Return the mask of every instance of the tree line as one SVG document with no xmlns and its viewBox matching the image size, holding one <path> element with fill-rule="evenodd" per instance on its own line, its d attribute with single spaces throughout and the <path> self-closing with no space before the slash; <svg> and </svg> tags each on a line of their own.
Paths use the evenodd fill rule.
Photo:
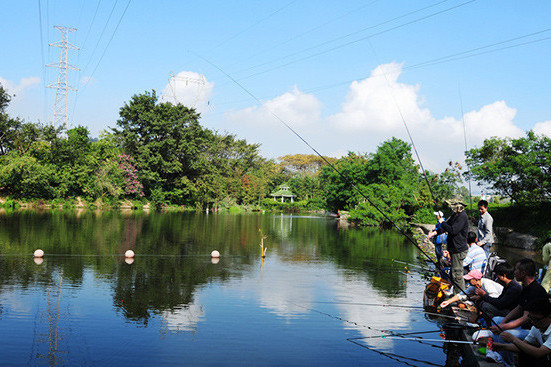
<svg viewBox="0 0 551 367">
<path fill-rule="evenodd" d="M 443 172 L 422 174 L 412 157 L 411 146 L 400 139 L 392 138 L 380 144 L 374 153 L 351 153 L 338 159 L 305 154 L 286 155 L 275 160 L 262 157 L 259 151 L 260 145 L 250 143 L 233 135 L 210 130 L 200 124 L 200 116 L 195 110 L 179 104 L 160 103 L 155 91 L 136 94 L 121 107 L 116 126 L 93 139 L 86 127 L 79 126 L 66 130 L 9 116 L 6 110 L 10 102 L 10 96 L 0 85 L 0 195 L 17 200 L 50 200 L 82 197 L 88 200 L 110 203 L 125 199 L 147 201 L 158 207 L 169 204 L 206 209 L 240 207 L 291 210 L 307 209 L 333 211 L 350 210 L 352 220 L 363 225 L 385 225 L 387 220 L 368 201 L 382 208 L 391 220 L 401 222 L 413 217 L 431 216 L 434 203 L 441 205 L 449 197 L 469 194 L 461 184 L 462 167 L 452 163 Z M 480 147 L 467 151 L 467 162 L 475 179 L 489 185 L 497 192 L 518 200 L 549 200 L 551 184 L 549 180 L 550 139 L 529 132 L 524 139 L 489 139 Z M 295 203 L 277 203 L 268 195 L 284 183 L 288 184 L 296 197 Z M 351 181 L 365 195 L 360 195 L 350 186 Z"/>
</svg>

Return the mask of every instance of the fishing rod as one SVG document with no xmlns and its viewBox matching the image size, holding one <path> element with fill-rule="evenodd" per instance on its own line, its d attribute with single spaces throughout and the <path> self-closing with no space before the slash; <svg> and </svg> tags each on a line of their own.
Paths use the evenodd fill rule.
<svg viewBox="0 0 551 367">
<path fill-rule="evenodd" d="M 412 332 L 396 334 L 393 336 L 398 336 L 415 335 L 422 334 L 435 333 L 439 333 L 443 330 L 440 329 L 439 330 L 435 330 L 416 332 Z M 355 340 L 366 339 L 381 338 L 381 335 L 376 335 L 375 336 L 363 337 L 359 337 L 349 338 L 346 340 Z"/>
<path fill-rule="evenodd" d="M 203 60 L 218 70 L 228 78 L 254 100 L 259 106 L 263 107 L 277 120 L 281 123 L 328 165 L 333 170 L 339 175 L 344 182 L 363 198 L 384 218 L 401 234 L 423 254 L 440 272 L 444 271 L 442 265 L 432 259 L 421 247 L 417 242 L 413 239 L 394 221 L 382 210 L 375 204 L 371 198 L 362 191 L 341 172 L 325 157 L 287 123 L 268 107 L 262 104 L 262 102 L 257 97 L 234 78 L 220 67 L 204 57 L 194 52 L 190 51 L 199 58 Z M 450 283 L 460 291 L 460 292 L 465 293 L 465 289 L 459 286 L 453 278 L 450 278 Z M 498 324 L 492 320 L 486 312 L 476 306 L 480 313 L 488 318 L 497 326 L 499 330 L 502 330 Z M 471 296 L 467 295 L 467 299 L 471 300 Z"/>
<path fill-rule="evenodd" d="M 466 153 L 468 149 L 467 145 L 466 126 L 464 116 L 463 104 L 462 99 L 461 89 L 459 87 L 459 96 L 460 100 L 461 114 L 463 127 L 464 139 L 465 151 Z M 471 211 L 473 209 L 472 200 L 471 179 L 471 173 L 469 168 L 468 172 L 468 176 L 469 194 L 470 207 Z"/>
<path fill-rule="evenodd" d="M 420 306 L 398 305 L 387 304 L 375 303 L 362 303 L 350 302 L 328 301 L 314 301 L 310 303 L 323 304 L 334 304 L 351 305 L 372 306 L 384 307 L 395 308 L 405 308 L 420 309 L 424 309 L 424 307 Z"/>
<path fill-rule="evenodd" d="M 408 340 L 422 342 L 436 342 L 449 343 L 464 344 L 468 344 L 473 345 L 480 344 L 479 342 L 471 341 L 454 340 L 446 339 L 427 339 L 415 337 L 402 337 L 388 336 L 382 335 L 381 338 L 386 339 L 395 339 Z"/>
</svg>

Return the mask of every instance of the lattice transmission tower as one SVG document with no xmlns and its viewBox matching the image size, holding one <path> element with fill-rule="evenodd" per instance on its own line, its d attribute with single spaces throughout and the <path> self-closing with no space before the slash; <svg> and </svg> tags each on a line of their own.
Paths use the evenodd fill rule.
<svg viewBox="0 0 551 367">
<path fill-rule="evenodd" d="M 45 65 L 48 67 L 54 67 L 59 69 L 58 78 L 57 83 L 51 84 L 47 87 L 56 89 L 56 96 L 54 106 L 53 124 L 57 127 L 62 125 L 66 130 L 68 127 L 69 118 L 68 109 L 68 90 L 74 91 L 78 90 L 68 84 L 68 70 L 81 70 L 68 63 L 68 49 L 78 50 L 79 48 L 69 43 L 69 33 L 78 30 L 75 28 L 71 28 L 59 26 L 53 26 L 62 32 L 62 40 L 54 43 L 50 43 L 49 46 L 58 47 L 60 48 L 60 61 L 53 64 Z"/>
<path fill-rule="evenodd" d="M 189 107 L 196 108 L 199 101 L 199 98 L 203 88 L 205 87 L 206 83 L 204 76 L 198 78 L 178 75 L 175 75 L 174 72 L 171 72 L 168 80 L 171 94 L 162 96 L 162 100 L 168 101 L 176 105 L 179 101 L 177 95 L 177 87 L 183 83 L 187 86 L 193 84 L 197 86 L 196 92 L 193 98 L 193 104 Z"/>
</svg>

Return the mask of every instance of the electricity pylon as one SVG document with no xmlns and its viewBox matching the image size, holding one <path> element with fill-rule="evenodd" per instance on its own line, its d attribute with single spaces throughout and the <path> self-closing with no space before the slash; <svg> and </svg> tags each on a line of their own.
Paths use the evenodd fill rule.
<svg viewBox="0 0 551 367">
<path fill-rule="evenodd" d="M 78 48 L 68 42 L 69 33 L 78 30 L 75 28 L 71 28 L 59 26 L 53 26 L 62 32 L 62 40 L 54 43 L 50 43 L 49 46 L 58 47 L 60 48 L 60 61 L 53 64 L 45 65 L 48 67 L 54 67 L 59 69 L 58 78 L 57 83 L 51 84 L 47 87 L 56 89 L 56 96 L 54 106 L 53 124 L 57 127 L 62 126 L 66 129 L 68 128 L 69 117 L 68 110 L 68 100 L 67 95 L 69 90 L 74 91 L 78 90 L 68 84 L 68 70 L 81 70 L 68 63 L 68 49 L 78 50 Z"/>
<path fill-rule="evenodd" d="M 177 83 L 185 83 L 185 85 L 193 84 L 197 85 L 197 89 L 196 93 L 194 97 L 193 104 L 188 107 L 196 108 L 198 103 L 201 92 L 206 83 L 204 76 L 197 78 L 185 76 L 176 75 L 172 71 L 168 79 L 171 93 L 170 97 L 165 95 L 163 99 L 168 100 L 175 105 L 179 103 L 178 98 L 176 92 Z"/>
</svg>

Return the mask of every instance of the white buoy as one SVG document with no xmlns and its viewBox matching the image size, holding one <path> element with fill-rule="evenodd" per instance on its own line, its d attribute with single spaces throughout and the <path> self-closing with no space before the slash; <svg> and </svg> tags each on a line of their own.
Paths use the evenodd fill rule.
<svg viewBox="0 0 551 367">
<path fill-rule="evenodd" d="M 214 257 L 211 258 L 211 263 L 214 264 L 218 264 L 220 260 L 220 258 Z"/>
<path fill-rule="evenodd" d="M 35 250 L 34 255 L 35 258 L 42 258 L 44 255 L 44 251 L 40 249 L 36 249 L 38 250 Z"/>
<path fill-rule="evenodd" d="M 35 264 L 40 265 L 44 262 L 44 259 L 40 257 L 36 257 L 32 260 L 34 260 Z"/>
<path fill-rule="evenodd" d="M 125 257 L 128 258 L 133 258 L 135 255 L 134 251 L 130 250 L 127 250 L 125 253 Z"/>
<path fill-rule="evenodd" d="M 214 249 L 211 253 L 211 257 L 214 258 L 219 258 L 220 256 L 220 255 L 219 251 L 215 250 Z"/>
<path fill-rule="evenodd" d="M 130 265 L 135 261 L 134 258 L 128 257 L 126 258 L 125 259 L 125 263 L 129 265 Z"/>
</svg>

